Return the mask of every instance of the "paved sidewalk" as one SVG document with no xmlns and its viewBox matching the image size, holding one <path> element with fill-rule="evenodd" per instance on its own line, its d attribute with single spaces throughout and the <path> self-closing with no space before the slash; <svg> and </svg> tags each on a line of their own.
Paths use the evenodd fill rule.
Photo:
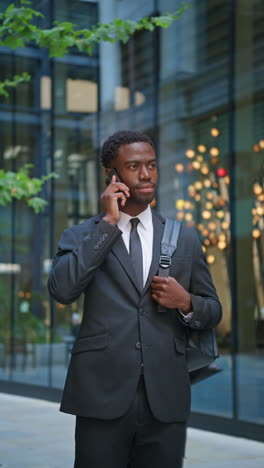
<svg viewBox="0 0 264 468">
<path fill-rule="evenodd" d="M 45 401 L 0 393 L 0 468 L 73 468 L 74 439 L 74 417 L 58 412 L 58 404 Z M 212 433 L 190 428 L 188 432 L 188 441 L 184 468 L 264 468 L 264 444 L 259 442 Z"/>
</svg>

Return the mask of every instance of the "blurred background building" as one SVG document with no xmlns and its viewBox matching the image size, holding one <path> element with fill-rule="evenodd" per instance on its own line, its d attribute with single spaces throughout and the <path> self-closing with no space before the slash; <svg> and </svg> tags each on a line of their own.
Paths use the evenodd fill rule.
<svg viewBox="0 0 264 468">
<path fill-rule="evenodd" d="M 100 166 L 100 146 L 106 137 L 120 129 L 138 129 L 150 134 L 157 147 L 160 172 L 160 182 L 155 206 L 165 215 L 182 220 L 198 230 L 212 275 L 224 308 L 224 317 L 218 329 L 220 357 L 217 364 L 223 372 L 193 386 L 191 425 L 264 440 L 264 266 L 264 11 L 263 0 L 192 0 L 190 9 L 167 30 L 143 31 L 134 35 L 127 44 L 101 44 L 90 57 L 75 50 L 61 59 L 49 59 L 46 51 L 31 46 L 13 51 L 0 47 L 0 80 L 26 70 L 33 76 L 32 81 L 21 85 L 0 101 L 0 168 L 16 170 L 26 163 L 34 163 L 36 176 L 54 170 L 60 175 L 59 179 L 48 183 L 42 194 L 50 203 L 43 213 L 36 215 L 23 203 L 15 203 L 7 208 L 1 208 L 0 253 L 0 390 L 37 393 L 58 399 L 64 382 L 72 341 L 77 334 L 82 312 L 82 300 L 66 306 L 49 300 L 46 285 L 52 257 L 63 229 L 83 221 L 99 212 L 99 195 L 104 187 L 104 174 Z M 74 22 L 78 27 L 89 27 L 98 22 L 109 22 L 115 18 L 134 19 L 176 10 L 181 2 L 177 0 L 98 0 L 33 0 L 33 7 L 47 15 L 42 25 L 49 27 L 53 20 Z M 6 0 L 1 2 L 1 10 L 10 3 Z"/>
</svg>

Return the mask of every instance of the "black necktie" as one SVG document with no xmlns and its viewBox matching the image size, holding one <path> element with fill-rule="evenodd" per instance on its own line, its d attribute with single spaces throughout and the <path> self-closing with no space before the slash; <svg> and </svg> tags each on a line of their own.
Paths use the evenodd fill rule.
<svg viewBox="0 0 264 468">
<path fill-rule="evenodd" d="M 142 247 L 139 235 L 137 230 L 137 226 L 139 222 L 139 218 L 131 218 L 130 222 L 132 227 L 131 226 L 130 239 L 130 255 L 135 272 L 138 279 L 138 282 L 141 289 L 143 289 L 143 264 Z"/>
</svg>

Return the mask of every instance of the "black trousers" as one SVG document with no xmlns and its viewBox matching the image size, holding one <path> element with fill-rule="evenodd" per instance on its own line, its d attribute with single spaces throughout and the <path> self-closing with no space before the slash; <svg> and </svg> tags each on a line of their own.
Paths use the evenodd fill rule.
<svg viewBox="0 0 264 468">
<path fill-rule="evenodd" d="M 143 375 L 140 379 L 135 400 L 126 414 L 119 418 L 112 420 L 102 420 L 77 416 L 75 434 L 75 461 L 74 468 L 178 468 L 182 468 L 186 438 L 186 423 L 161 423 L 154 418 L 148 404 Z"/>
</svg>

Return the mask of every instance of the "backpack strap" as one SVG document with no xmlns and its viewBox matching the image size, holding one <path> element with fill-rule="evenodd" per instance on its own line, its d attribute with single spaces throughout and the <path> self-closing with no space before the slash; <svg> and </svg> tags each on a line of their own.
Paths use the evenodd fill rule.
<svg viewBox="0 0 264 468">
<path fill-rule="evenodd" d="M 161 242 L 161 253 L 159 263 L 159 271 L 158 275 L 164 277 L 169 277 L 169 268 L 171 264 L 171 257 L 177 248 L 177 244 L 181 226 L 181 221 L 173 220 L 166 218 L 166 220 L 163 235 Z M 165 312 L 166 308 L 162 306 L 158 305 L 158 312 Z"/>
</svg>

